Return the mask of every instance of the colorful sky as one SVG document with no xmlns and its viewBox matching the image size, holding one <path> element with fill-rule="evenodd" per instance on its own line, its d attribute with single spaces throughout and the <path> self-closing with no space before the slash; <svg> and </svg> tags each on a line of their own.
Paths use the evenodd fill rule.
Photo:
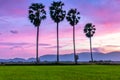
<svg viewBox="0 0 120 80">
<path fill-rule="evenodd" d="M 47 19 L 43 21 L 40 27 L 39 50 L 39 56 L 49 54 L 56 54 L 56 25 L 51 19 L 49 15 L 49 7 L 51 4 L 53 0 L 5 0 L 0 0 L 0 57 L 1 59 L 12 58 L 18 57 L 23 58 L 35 57 L 35 53 L 36 33 L 36 29 L 30 22 L 28 18 L 28 8 L 31 4 L 32 3 L 42 3 L 46 6 L 45 10 L 47 11 Z M 120 51 L 120 0 L 62 0 L 65 4 L 64 9 L 67 11 L 72 8 L 77 8 L 80 13 L 81 18 L 80 21 L 76 27 L 76 45 L 77 53 L 89 51 L 89 40 L 85 35 L 83 32 L 84 27 L 86 23 L 93 23 L 96 27 L 96 32 L 93 38 L 92 37 L 93 47 L 93 51 L 101 52 L 106 53 L 116 51 Z M 60 54 L 66 54 L 73 53 L 72 38 L 72 28 L 66 20 L 60 23 L 59 29 L 60 33 Z M 54 1 L 58 1 L 56 0 L 54 0 Z"/>
</svg>

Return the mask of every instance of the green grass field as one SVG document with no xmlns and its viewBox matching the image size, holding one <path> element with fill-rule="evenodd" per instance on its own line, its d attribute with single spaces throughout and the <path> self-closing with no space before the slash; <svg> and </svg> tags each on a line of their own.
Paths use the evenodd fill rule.
<svg viewBox="0 0 120 80">
<path fill-rule="evenodd" d="M 70 66 L 71 65 L 64 66 L 66 65 L 62 66 L 57 66 L 53 65 L 55 66 L 0 66 L 0 80 L 120 80 L 120 65 L 72 65 Z"/>
</svg>

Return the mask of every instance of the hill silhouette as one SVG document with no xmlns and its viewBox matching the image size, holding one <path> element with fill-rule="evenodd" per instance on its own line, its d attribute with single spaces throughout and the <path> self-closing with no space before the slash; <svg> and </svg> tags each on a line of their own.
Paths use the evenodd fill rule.
<svg viewBox="0 0 120 80">
<path fill-rule="evenodd" d="M 94 60 L 99 61 L 100 60 L 104 60 L 109 61 L 107 60 L 116 61 L 120 61 L 120 52 L 111 52 L 106 54 L 98 52 L 93 52 L 93 54 Z M 0 59 L 0 62 L 34 62 L 37 60 L 34 58 L 30 58 L 26 59 L 22 58 L 15 58 L 13 59 Z M 78 61 L 90 61 L 90 53 L 88 52 L 81 52 L 83 53 L 78 53 L 79 58 Z M 60 61 L 74 61 L 74 54 L 72 53 L 70 54 L 68 54 L 60 55 Z M 40 58 L 41 60 L 39 61 L 56 61 L 56 55 L 50 54 L 52 55 L 46 55 L 40 56 Z"/>
</svg>

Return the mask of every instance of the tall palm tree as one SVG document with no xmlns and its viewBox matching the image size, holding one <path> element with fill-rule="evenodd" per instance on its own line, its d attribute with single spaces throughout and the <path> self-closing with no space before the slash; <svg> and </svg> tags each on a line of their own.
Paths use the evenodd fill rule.
<svg viewBox="0 0 120 80">
<path fill-rule="evenodd" d="M 59 23 L 64 20 L 66 13 L 66 12 L 67 11 L 63 10 L 64 3 L 63 3 L 60 1 L 56 2 L 53 2 L 50 7 L 49 10 L 50 8 L 50 15 L 52 19 L 56 24 L 57 22 L 57 29 L 56 27 L 57 33 L 57 63 L 59 63 Z"/>
<path fill-rule="evenodd" d="M 46 11 L 44 10 L 45 6 L 43 4 L 39 3 L 34 3 L 30 6 L 29 7 L 29 19 L 33 25 L 37 28 L 37 32 L 36 43 L 36 62 L 39 63 L 38 53 L 39 45 L 39 27 L 41 23 L 42 20 L 46 19 Z"/>
<path fill-rule="evenodd" d="M 92 43 L 91 36 L 92 38 L 95 33 L 95 29 L 96 31 L 95 25 L 92 25 L 92 23 L 87 23 L 84 28 L 84 32 L 87 38 L 88 37 L 90 40 L 90 47 L 91 59 L 92 63 L 94 60 L 93 60 L 92 47 Z"/>
<path fill-rule="evenodd" d="M 75 44 L 75 25 L 77 25 L 78 21 L 79 23 L 80 18 L 79 14 L 80 16 L 80 12 L 77 11 L 77 9 L 70 9 L 67 14 L 66 18 L 67 20 L 73 28 L 73 42 L 74 56 L 74 60 L 76 65 L 77 63 L 77 58 Z"/>
</svg>

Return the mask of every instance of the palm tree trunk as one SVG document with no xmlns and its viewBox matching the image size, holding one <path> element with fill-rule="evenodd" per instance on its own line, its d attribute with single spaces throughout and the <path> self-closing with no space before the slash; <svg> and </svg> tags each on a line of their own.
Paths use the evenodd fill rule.
<svg viewBox="0 0 120 80">
<path fill-rule="evenodd" d="M 90 36 L 90 47 L 91 59 L 92 63 L 93 62 L 93 58 L 92 49 L 92 41 Z"/>
<path fill-rule="evenodd" d="M 37 32 L 36 45 L 36 62 L 39 63 L 38 53 L 39 45 L 39 25 L 37 28 Z"/>
<path fill-rule="evenodd" d="M 73 42 L 74 54 L 74 59 L 76 65 L 77 63 L 76 57 L 76 53 L 75 42 L 75 26 L 73 26 Z"/>
<path fill-rule="evenodd" d="M 57 63 L 59 63 L 59 23 L 57 23 Z"/>
</svg>

